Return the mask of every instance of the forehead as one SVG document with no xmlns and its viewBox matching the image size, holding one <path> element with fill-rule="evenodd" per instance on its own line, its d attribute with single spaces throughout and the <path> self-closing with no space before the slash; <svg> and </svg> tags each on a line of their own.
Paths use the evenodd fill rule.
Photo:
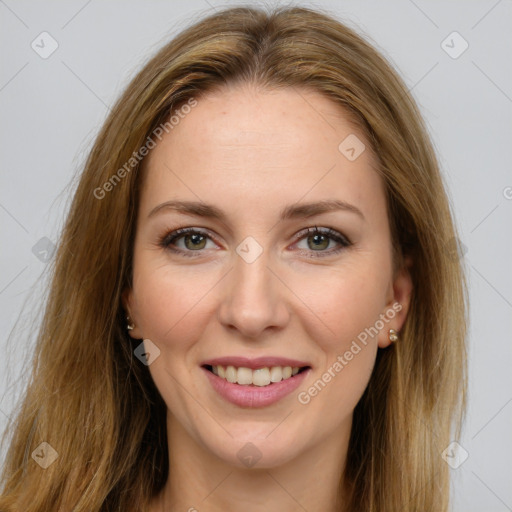
<svg viewBox="0 0 512 512">
<path fill-rule="evenodd" d="M 149 211 L 155 204 L 177 198 L 217 202 L 221 207 L 236 206 L 243 200 L 246 206 L 263 210 L 280 210 L 282 205 L 298 201 L 303 197 L 309 201 L 334 197 L 355 202 L 370 202 L 372 208 L 385 207 L 383 184 L 375 169 L 377 161 L 362 133 L 339 106 L 319 93 L 304 89 L 290 88 L 268 91 L 245 85 L 224 88 L 197 98 L 197 105 L 181 116 L 179 120 L 150 153 L 144 163 L 144 183 L 140 208 Z"/>
</svg>

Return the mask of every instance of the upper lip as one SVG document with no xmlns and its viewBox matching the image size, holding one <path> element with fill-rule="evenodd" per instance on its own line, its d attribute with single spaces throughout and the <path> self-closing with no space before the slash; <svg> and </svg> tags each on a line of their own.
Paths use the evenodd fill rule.
<svg viewBox="0 0 512 512">
<path fill-rule="evenodd" d="M 239 356 L 227 356 L 207 360 L 202 363 L 202 366 L 233 366 L 238 368 L 243 367 L 253 369 L 253 370 L 261 368 L 278 366 L 283 367 L 289 366 L 292 367 L 311 367 L 309 363 L 303 361 L 279 357 L 266 356 L 255 358 L 250 358 Z"/>
</svg>

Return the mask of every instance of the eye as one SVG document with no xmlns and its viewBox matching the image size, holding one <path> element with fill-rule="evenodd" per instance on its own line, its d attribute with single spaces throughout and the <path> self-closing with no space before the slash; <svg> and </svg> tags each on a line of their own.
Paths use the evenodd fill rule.
<svg viewBox="0 0 512 512">
<path fill-rule="evenodd" d="M 345 236 L 331 228 L 319 228 L 316 226 L 303 230 L 296 235 L 298 242 L 295 244 L 300 251 L 305 253 L 309 257 L 321 257 L 336 254 L 352 244 Z M 164 248 L 172 252 L 182 255 L 192 257 L 200 254 L 202 250 L 218 247 L 213 236 L 206 232 L 197 228 L 182 228 L 171 232 L 164 236 L 160 241 L 159 245 Z M 208 241 L 213 243 L 214 247 L 208 247 Z M 306 247 L 299 246 L 305 242 Z"/>
<path fill-rule="evenodd" d="M 300 240 L 296 245 L 300 250 L 304 250 L 310 253 L 309 257 L 321 257 L 336 254 L 352 244 L 344 235 L 330 228 L 319 228 L 317 226 L 304 230 L 297 234 L 297 236 Z M 306 247 L 300 247 L 300 243 L 305 242 Z"/>
<path fill-rule="evenodd" d="M 207 249 L 207 241 L 213 241 L 211 236 L 205 232 L 195 228 L 183 228 L 174 231 L 165 236 L 160 243 L 161 246 L 173 252 L 179 253 L 188 256 L 193 256 L 192 252 L 199 252 L 204 249 Z"/>
</svg>

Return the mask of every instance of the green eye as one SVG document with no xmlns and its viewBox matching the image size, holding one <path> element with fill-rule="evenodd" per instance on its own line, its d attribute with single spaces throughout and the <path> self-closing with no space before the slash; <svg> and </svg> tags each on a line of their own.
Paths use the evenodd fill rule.
<svg viewBox="0 0 512 512">
<path fill-rule="evenodd" d="M 296 237 L 299 239 L 298 248 L 308 253 L 310 257 L 316 257 L 329 256 L 339 252 L 352 244 L 344 235 L 330 228 L 319 228 L 315 226 L 314 228 L 309 228 L 299 233 Z M 307 247 L 300 247 L 300 243 L 305 239 Z M 338 247 L 330 247 L 331 242 L 338 245 Z"/>
<path fill-rule="evenodd" d="M 164 248 L 177 253 L 187 256 L 196 256 L 192 253 L 198 253 L 202 250 L 205 249 L 208 241 L 213 241 L 210 235 L 207 234 L 196 229 L 188 228 L 183 228 L 172 232 L 167 235 L 161 240 L 160 245 Z"/>
<path fill-rule="evenodd" d="M 321 257 L 334 255 L 352 244 L 344 235 L 330 228 L 319 228 L 315 226 L 302 231 L 296 235 L 298 248 L 300 252 L 304 253 L 309 257 Z M 160 245 L 164 248 L 178 254 L 190 257 L 200 255 L 202 250 L 208 248 L 206 244 L 210 241 L 216 245 L 214 239 L 209 233 L 193 228 L 183 228 L 174 231 L 168 234 L 160 241 Z M 298 245 L 306 240 L 306 248 Z M 332 242 L 335 247 L 330 247 Z"/>
<path fill-rule="evenodd" d="M 311 235 L 307 237 L 308 243 L 308 247 L 313 250 L 319 250 L 327 249 L 331 240 L 325 235 L 321 234 L 314 234 L 316 235 Z"/>
<path fill-rule="evenodd" d="M 190 233 L 177 238 L 183 238 L 186 248 L 192 250 L 202 249 L 205 247 L 207 239 L 204 235 L 197 233 Z"/>
</svg>

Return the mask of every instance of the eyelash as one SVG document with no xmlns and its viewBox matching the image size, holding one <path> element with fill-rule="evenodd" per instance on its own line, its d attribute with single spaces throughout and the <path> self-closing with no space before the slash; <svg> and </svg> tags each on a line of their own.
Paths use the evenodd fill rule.
<svg viewBox="0 0 512 512">
<path fill-rule="evenodd" d="M 323 235 L 340 244 L 342 246 L 334 250 L 324 251 L 307 251 L 310 253 L 308 257 L 315 258 L 330 256 L 338 253 L 352 245 L 352 242 L 345 236 L 331 228 L 319 228 L 316 226 L 300 231 L 296 236 L 297 242 L 314 235 Z M 160 241 L 159 245 L 163 248 L 172 252 L 178 254 L 188 257 L 196 257 L 195 253 L 201 253 L 203 250 L 192 251 L 173 248 L 171 244 L 188 234 L 197 234 L 206 237 L 215 242 L 215 238 L 206 232 L 195 228 L 180 228 L 165 235 Z"/>
</svg>

